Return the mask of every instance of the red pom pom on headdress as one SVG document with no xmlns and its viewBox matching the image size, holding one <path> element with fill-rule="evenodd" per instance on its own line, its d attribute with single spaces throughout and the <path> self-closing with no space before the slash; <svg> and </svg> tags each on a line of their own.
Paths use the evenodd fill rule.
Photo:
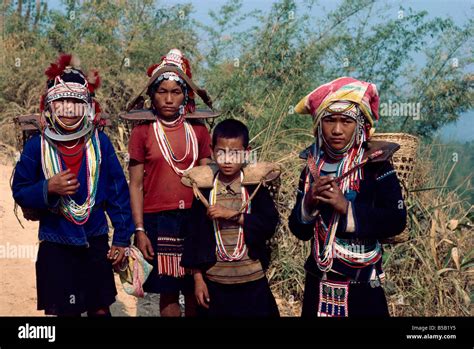
<svg viewBox="0 0 474 349">
<path fill-rule="evenodd" d="M 56 77 L 57 76 L 62 74 L 66 68 L 66 67 L 71 65 L 71 63 L 73 56 L 70 54 L 61 54 L 58 58 L 56 62 L 57 63 L 51 63 L 51 64 L 45 71 L 45 75 L 51 80 L 55 79 Z"/>
</svg>

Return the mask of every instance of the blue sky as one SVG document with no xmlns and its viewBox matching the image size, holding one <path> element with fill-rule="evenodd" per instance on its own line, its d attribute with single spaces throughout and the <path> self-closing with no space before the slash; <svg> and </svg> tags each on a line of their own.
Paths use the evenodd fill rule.
<svg viewBox="0 0 474 349">
<path fill-rule="evenodd" d="M 438 17 L 444 17 L 449 16 L 459 25 L 465 24 L 474 13 L 474 0 L 385 0 L 384 3 L 389 3 L 394 10 L 394 15 L 397 15 L 398 7 L 411 8 L 416 11 L 427 10 L 429 18 Z M 443 139 L 448 140 L 455 139 L 461 141 L 465 141 L 474 140 L 474 111 L 472 110 L 463 114 L 457 122 L 445 126 L 440 132 Z M 227 2 L 224 0 L 158 0 L 158 3 L 165 6 L 170 6 L 181 3 L 193 3 L 194 11 L 191 16 L 206 24 L 210 24 L 211 20 L 208 14 L 209 10 L 216 10 Z M 243 0 L 243 11 L 246 12 L 253 10 L 269 11 L 272 5 L 273 1 L 267 0 Z M 319 6 L 313 10 L 313 14 L 315 18 L 321 18 L 327 12 L 336 8 L 342 0 L 318 0 Z M 57 0 L 49 0 L 48 4 L 50 8 L 61 9 L 62 7 L 61 1 Z M 418 57 L 414 57 L 415 63 L 422 60 L 421 55 Z M 245 23 L 244 25 L 252 25 L 252 23 Z"/>
</svg>

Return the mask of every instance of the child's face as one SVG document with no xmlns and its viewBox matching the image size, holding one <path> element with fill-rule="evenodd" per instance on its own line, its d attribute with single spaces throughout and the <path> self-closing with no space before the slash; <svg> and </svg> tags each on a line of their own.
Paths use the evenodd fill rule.
<svg viewBox="0 0 474 349">
<path fill-rule="evenodd" d="M 223 138 L 219 137 L 216 142 L 213 146 L 213 155 L 214 159 L 217 163 L 221 173 L 229 177 L 233 176 L 238 173 L 244 165 L 245 153 L 248 149 L 244 147 L 243 143 L 243 139 L 241 137 L 235 138 Z"/>
</svg>

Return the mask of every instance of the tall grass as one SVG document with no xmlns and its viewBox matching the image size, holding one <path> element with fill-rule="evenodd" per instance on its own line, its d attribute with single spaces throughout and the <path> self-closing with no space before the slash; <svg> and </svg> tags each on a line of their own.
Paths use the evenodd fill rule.
<svg viewBox="0 0 474 349">
<path fill-rule="evenodd" d="M 399 245 L 387 246 L 384 261 L 384 265 L 388 278 L 386 289 L 392 314 L 398 316 L 472 316 L 472 276 L 474 263 L 473 206 L 466 197 L 466 193 L 472 191 L 470 175 L 455 187 L 446 186 L 457 164 L 453 159 L 452 154 L 445 150 L 440 151 L 432 144 L 426 144 L 421 147 L 418 161 L 415 168 L 416 186 L 407 201 L 410 226 L 410 240 Z"/>
</svg>

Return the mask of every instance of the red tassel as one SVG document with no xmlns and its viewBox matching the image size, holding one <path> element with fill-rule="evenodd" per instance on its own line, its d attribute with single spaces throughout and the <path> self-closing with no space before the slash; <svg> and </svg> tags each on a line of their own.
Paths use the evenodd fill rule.
<svg viewBox="0 0 474 349">
<path fill-rule="evenodd" d="M 153 71 L 160 65 L 158 64 L 154 64 L 150 66 L 147 70 L 147 74 L 150 78 L 153 74 Z"/>
<path fill-rule="evenodd" d="M 94 70 L 87 76 L 88 84 L 88 88 L 91 93 L 93 92 L 100 87 L 101 83 L 101 79 L 99 74 L 98 71 Z"/>
<path fill-rule="evenodd" d="M 41 95 L 40 100 L 40 110 L 42 113 L 45 109 L 45 95 Z"/>
<path fill-rule="evenodd" d="M 157 271 L 159 275 L 166 275 L 174 277 L 183 277 L 185 274 L 185 269 L 180 266 L 181 256 L 179 255 L 158 255 L 157 260 L 158 267 L 158 271 Z"/>
<path fill-rule="evenodd" d="M 94 106 L 95 114 L 97 115 L 101 113 L 102 111 L 102 110 L 99 103 L 94 99 Z"/>
<path fill-rule="evenodd" d="M 185 70 L 186 75 L 191 79 L 192 78 L 192 74 L 189 61 L 183 56 L 182 59 Z"/>
</svg>

